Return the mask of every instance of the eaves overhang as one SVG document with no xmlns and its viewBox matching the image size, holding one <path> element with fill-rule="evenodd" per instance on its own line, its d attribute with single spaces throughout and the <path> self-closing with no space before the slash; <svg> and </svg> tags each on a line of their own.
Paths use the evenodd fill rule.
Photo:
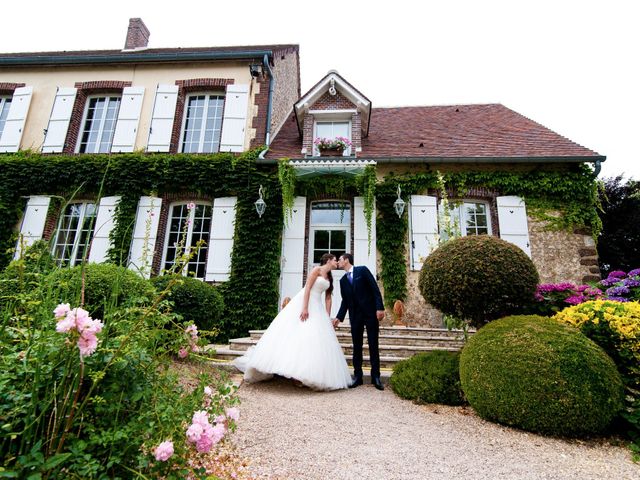
<svg viewBox="0 0 640 480">
<path fill-rule="evenodd" d="M 376 164 L 397 163 L 410 163 L 457 164 L 480 164 L 501 163 L 508 164 L 543 163 L 591 163 L 598 164 L 606 160 L 606 156 L 597 155 L 599 156 L 569 156 L 559 157 L 555 156 L 533 157 L 431 157 L 421 156 L 377 157 L 359 156 L 357 160 L 367 162 L 375 162 Z M 289 158 L 290 163 L 308 161 L 312 158 L 319 159 L 323 157 L 302 157 L 298 158 Z M 278 163 L 278 159 L 263 159 L 257 161 L 257 163 L 268 164 Z"/>
<path fill-rule="evenodd" d="M 102 54 L 85 53 L 57 55 L 53 54 L 31 55 L 9 55 L 0 57 L 0 67 L 21 67 L 44 66 L 73 65 L 118 64 L 145 63 L 177 63 L 224 60 L 249 60 L 258 59 L 262 60 L 264 55 L 273 58 L 273 50 L 262 50 L 226 51 L 168 52 L 125 52 Z"/>
</svg>

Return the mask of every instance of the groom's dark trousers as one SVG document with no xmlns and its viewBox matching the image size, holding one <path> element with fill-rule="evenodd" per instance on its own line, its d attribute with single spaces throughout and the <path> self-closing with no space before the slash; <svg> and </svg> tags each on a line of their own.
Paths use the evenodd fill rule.
<svg viewBox="0 0 640 480">
<path fill-rule="evenodd" d="M 365 266 L 353 267 L 351 283 L 346 274 L 341 278 L 340 283 L 342 302 L 336 318 L 343 321 L 348 310 L 350 319 L 353 348 L 353 358 L 354 374 L 357 379 L 362 379 L 363 337 L 364 330 L 366 327 L 371 367 L 371 379 L 380 377 L 380 367 L 378 343 L 379 329 L 379 323 L 375 311 L 384 310 L 381 293 L 371 271 Z"/>
</svg>

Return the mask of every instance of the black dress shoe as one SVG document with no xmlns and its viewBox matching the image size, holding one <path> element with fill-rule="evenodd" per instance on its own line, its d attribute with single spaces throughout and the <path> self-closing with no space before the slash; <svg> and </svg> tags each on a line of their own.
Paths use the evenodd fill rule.
<svg viewBox="0 0 640 480">
<path fill-rule="evenodd" d="M 384 387 L 379 377 L 373 377 L 372 379 L 372 383 L 375 387 L 377 389 L 382 391 L 383 389 L 384 391 Z"/>
<path fill-rule="evenodd" d="M 352 383 L 347 387 L 350 388 L 355 388 L 361 385 L 363 385 L 363 379 L 361 378 L 355 378 Z"/>
</svg>

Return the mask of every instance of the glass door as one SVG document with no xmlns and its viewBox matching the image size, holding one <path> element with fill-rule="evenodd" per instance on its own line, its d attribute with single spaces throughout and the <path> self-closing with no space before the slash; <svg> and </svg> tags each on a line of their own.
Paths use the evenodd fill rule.
<svg viewBox="0 0 640 480">
<path fill-rule="evenodd" d="M 324 201 L 322 202 L 314 202 L 311 207 L 309 239 L 309 248 L 308 271 L 319 264 L 322 256 L 326 253 L 331 253 L 338 257 L 345 253 L 350 251 L 350 239 L 351 211 L 349 202 L 333 201 Z M 332 274 L 334 287 L 332 301 L 332 318 L 337 314 L 341 300 L 339 281 L 345 273 L 341 270 L 334 270 Z"/>
</svg>

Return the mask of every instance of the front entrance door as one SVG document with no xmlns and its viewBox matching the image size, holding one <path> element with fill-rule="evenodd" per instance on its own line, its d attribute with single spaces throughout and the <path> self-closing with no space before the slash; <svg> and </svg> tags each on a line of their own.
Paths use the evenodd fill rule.
<svg viewBox="0 0 640 480">
<path fill-rule="evenodd" d="M 351 210 L 349 202 L 335 201 L 313 202 L 311 208 L 309 231 L 309 246 L 308 271 L 319 264 L 323 254 L 331 253 L 338 257 L 345 253 L 350 251 L 350 240 Z M 345 273 L 341 270 L 333 270 L 333 289 L 331 318 L 336 317 L 341 301 L 339 281 Z"/>
</svg>

